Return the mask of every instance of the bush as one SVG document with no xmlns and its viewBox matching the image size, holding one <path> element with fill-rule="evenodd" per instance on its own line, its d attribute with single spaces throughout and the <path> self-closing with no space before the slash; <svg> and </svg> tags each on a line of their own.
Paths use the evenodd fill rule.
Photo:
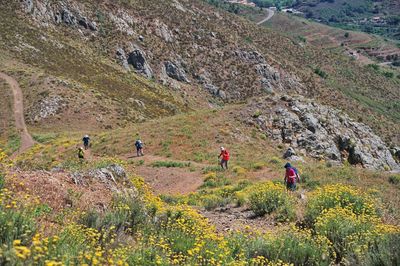
<svg viewBox="0 0 400 266">
<path fill-rule="evenodd" d="M 385 71 L 387 72 L 383 72 L 383 75 L 388 78 L 393 78 L 394 77 L 394 73 L 392 72 Z"/>
<path fill-rule="evenodd" d="M 295 214 L 293 206 L 294 204 L 294 200 L 286 191 L 285 187 L 280 184 L 275 184 L 272 182 L 267 182 L 254 188 L 249 197 L 249 203 L 250 207 L 257 216 L 262 216 L 266 214 L 276 213 L 276 220 L 279 221 L 293 220 L 295 218 Z"/>
<path fill-rule="evenodd" d="M 389 248 L 385 242 L 394 235 L 400 236 L 400 228 L 381 224 L 380 220 L 376 217 L 364 214 L 356 215 L 353 211 L 351 207 L 344 208 L 340 207 L 336 207 L 325 211 L 316 219 L 315 228 L 315 232 L 320 235 L 327 237 L 332 244 L 335 252 L 335 264 L 341 264 L 346 262 L 352 265 L 365 265 L 365 259 L 373 260 L 382 255 L 377 253 L 377 249 L 384 249 L 387 254 L 389 259 L 397 256 L 398 250 L 394 251 Z"/>
<path fill-rule="evenodd" d="M 330 265 L 330 257 L 331 249 L 326 238 L 321 236 L 313 237 L 310 231 L 299 229 L 292 226 L 283 228 L 278 234 L 274 235 L 269 234 L 265 235 L 248 235 L 241 233 L 231 235 L 228 239 L 230 249 L 234 251 L 234 256 L 242 255 L 250 265 L 287 265 L 285 264 L 274 264 L 274 262 L 290 262 L 291 265 Z"/>
<path fill-rule="evenodd" d="M 251 168 L 252 168 L 256 170 L 260 170 L 264 168 L 265 167 L 265 163 L 261 162 L 257 162 L 253 164 L 252 163 Z"/>
<path fill-rule="evenodd" d="M 280 160 L 278 157 L 272 157 L 269 162 L 276 165 L 282 164 L 281 158 Z"/>
<path fill-rule="evenodd" d="M 352 187 L 340 184 L 333 185 L 327 185 L 323 187 L 319 188 L 315 191 L 311 193 L 309 200 L 306 207 L 306 221 L 311 224 L 315 221 L 315 220 L 322 212 L 336 207 L 349 208 L 357 215 L 364 214 L 373 216 L 377 214 L 377 206 L 375 205 L 375 201 L 371 196 L 356 189 Z"/>
<path fill-rule="evenodd" d="M 325 79 L 328 77 L 328 74 L 324 71 L 317 67 L 314 71 L 314 73 Z"/>
<path fill-rule="evenodd" d="M 152 167 L 158 167 L 175 168 L 179 168 L 190 167 L 191 163 L 189 162 L 183 162 L 165 161 L 156 161 L 151 164 Z"/>
<path fill-rule="evenodd" d="M 226 206 L 229 201 L 220 196 L 212 194 L 211 195 L 207 195 L 203 197 L 202 198 L 202 204 L 206 210 L 210 211 L 216 208 Z"/>
<path fill-rule="evenodd" d="M 1 171 L 0 174 L 0 189 L 1 191 L 4 187 L 5 183 L 5 176 Z"/>
<path fill-rule="evenodd" d="M 245 175 L 247 171 L 246 169 L 240 166 L 234 166 L 232 169 L 234 173 L 236 173 L 238 175 Z"/>
<path fill-rule="evenodd" d="M 31 214 L 26 211 L 19 211 L 11 209 L 6 209 L 0 206 L 0 245 L 4 245 L 11 246 L 14 240 L 19 240 L 23 243 L 26 243 L 32 236 L 35 232 L 35 228 L 36 226 L 33 218 Z"/>
<path fill-rule="evenodd" d="M 201 188 L 205 188 L 207 187 L 212 188 L 219 187 L 231 184 L 231 181 L 229 180 L 224 176 L 220 174 L 216 175 L 218 174 L 214 172 L 213 172 L 206 174 L 204 177 L 204 182 L 201 186 Z"/>
<path fill-rule="evenodd" d="M 395 185 L 399 185 L 400 183 L 400 175 L 392 175 L 390 176 L 389 177 L 389 182 Z"/>
</svg>

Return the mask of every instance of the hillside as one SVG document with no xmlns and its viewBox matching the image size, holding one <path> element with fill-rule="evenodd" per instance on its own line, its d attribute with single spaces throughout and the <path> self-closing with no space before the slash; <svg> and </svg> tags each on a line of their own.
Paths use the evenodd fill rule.
<svg viewBox="0 0 400 266">
<path fill-rule="evenodd" d="M 400 78 L 384 74 L 387 67 L 376 67 L 353 60 L 341 50 L 305 41 L 286 29 L 276 30 L 252 22 L 275 14 L 267 10 L 239 9 L 244 18 L 225 10 L 226 6 L 210 5 L 211 1 L 183 0 L 148 1 L 136 0 L 99 1 L 51 0 L 14 0 L 0 3 L 0 208 L 0 265 L 293 265 L 397 265 L 400 260 L 399 244 L 400 240 L 400 135 Z M 221 146 L 230 152 L 227 170 L 220 167 Z M 140 157 L 134 147 L 139 138 L 144 144 L 144 155 Z M 90 135 L 90 146 L 82 148 L 82 135 Z M 285 171 L 296 185 L 283 182 Z M 295 168 L 283 169 L 289 161 Z"/>
<path fill-rule="evenodd" d="M 261 29 L 253 24 L 229 14 L 221 13 L 200 2 L 188 2 L 184 5 L 167 2 L 161 6 L 150 2 L 138 4 L 134 10 L 126 3 L 123 11 L 114 5 L 104 3 L 96 6 L 97 11 L 88 3 L 70 4 L 68 10 L 76 17 L 80 14 L 97 25 L 95 31 L 80 25 L 76 19 L 69 24 L 62 20 L 57 24 L 51 15 L 61 14 L 62 8 L 55 4 L 44 6 L 32 1 L 32 6 L 10 5 L 3 9 L 1 50 L 7 51 L 2 56 L 2 70 L 25 78 L 21 85 L 35 83 L 35 89 L 29 89 L 25 95 L 31 116 L 27 120 L 30 125 L 46 126 L 49 119 L 55 125 L 79 128 L 79 119 L 72 121 L 74 117 L 84 117 L 92 127 L 110 128 L 113 124 L 104 121 L 115 121 L 120 127 L 132 121 L 184 111 L 190 108 L 205 107 L 209 101 L 215 104 L 240 100 L 274 91 L 293 91 L 315 97 L 323 103 L 331 104 L 350 113 L 355 119 L 362 119 L 371 126 L 389 142 L 398 143 L 398 111 L 397 104 L 399 79 L 387 78 L 373 69 L 358 66 L 346 56 L 303 45 L 266 29 Z M 146 68 L 134 63 L 143 56 L 132 54 L 131 63 L 127 62 L 131 51 L 140 50 L 143 54 L 157 84 L 146 78 Z M 54 111 L 47 114 L 40 111 L 43 100 L 52 103 Z M 165 74 L 165 63 L 172 62 L 174 73 Z M 135 72 L 127 72 L 118 64 L 118 60 L 132 69 L 139 68 Z M 321 70 L 328 75 L 323 79 L 314 72 Z M 83 99 L 77 96 L 82 89 L 88 90 Z M 28 73 L 43 73 L 39 79 Z M 229 33 L 228 28 L 236 29 L 236 34 Z M 168 12 L 174 13 L 173 18 L 164 14 Z M 175 18 L 185 22 L 178 25 Z M 13 16 L 13 10 L 18 11 L 18 16 Z M 77 64 L 79 68 L 66 67 Z M 253 59 L 252 53 L 258 53 Z M 382 123 L 376 123 L 378 117 Z M 117 50 L 122 53 L 118 57 Z M 211 23 L 216 20 L 220 23 Z"/>
</svg>

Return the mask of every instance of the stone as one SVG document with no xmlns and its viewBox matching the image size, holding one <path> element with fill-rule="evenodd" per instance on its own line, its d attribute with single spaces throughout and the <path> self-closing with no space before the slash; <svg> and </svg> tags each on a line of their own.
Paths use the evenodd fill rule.
<svg viewBox="0 0 400 266">
<path fill-rule="evenodd" d="M 150 80 L 153 76 L 153 72 L 150 66 L 147 62 L 145 55 L 145 53 L 139 49 L 137 49 L 129 53 L 127 61 L 130 65 L 132 65 L 135 70 L 139 73 L 145 76 Z"/>
<path fill-rule="evenodd" d="M 166 74 L 171 78 L 176 80 L 178 81 L 190 83 L 186 76 L 186 74 L 184 70 L 180 68 L 175 64 L 170 61 L 166 61 L 164 64 Z"/>
<path fill-rule="evenodd" d="M 129 65 L 125 52 L 122 48 L 118 48 L 116 51 L 116 58 L 121 65 L 127 70 L 129 70 Z"/>
<path fill-rule="evenodd" d="M 283 156 L 284 159 L 290 158 L 291 157 L 297 155 L 295 151 L 292 147 L 289 147 L 285 152 Z"/>
<path fill-rule="evenodd" d="M 399 149 L 395 150 L 390 150 L 380 137 L 374 134 L 370 128 L 364 124 L 353 121 L 350 117 L 333 108 L 321 105 L 314 101 L 308 100 L 300 96 L 289 96 L 285 95 L 281 97 L 269 95 L 269 96 L 252 100 L 242 112 L 245 115 L 243 119 L 248 124 L 257 125 L 264 133 L 275 141 L 291 145 L 283 156 L 289 160 L 295 157 L 293 148 L 304 150 L 303 155 L 312 157 L 318 159 L 324 159 L 328 161 L 340 163 L 346 160 L 353 165 L 360 165 L 366 168 L 375 169 L 395 170 L 400 168 L 399 162 L 395 160 L 396 154 L 400 154 Z M 261 117 L 253 117 L 256 111 L 266 114 Z M 248 122 L 249 119 L 253 119 L 253 123 Z"/>
<path fill-rule="evenodd" d="M 34 5 L 33 0 L 22 0 L 21 3 L 23 8 L 26 13 L 32 13 L 34 9 Z"/>
<path fill-rule="evenodd" d="M 67 9 L 63 9 L 61 12 L 62 20 L 65 24 L 70 25 L 75 25 L 76 23 L 76 19 L 72 13 Z"/>
</svg>

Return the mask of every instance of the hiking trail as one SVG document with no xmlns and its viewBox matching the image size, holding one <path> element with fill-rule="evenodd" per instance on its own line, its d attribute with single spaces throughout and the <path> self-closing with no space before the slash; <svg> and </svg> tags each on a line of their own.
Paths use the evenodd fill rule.
<svg viewBox="0 0 400 266">
<path fill-rule="evenodd" d="M 13 78 L 4 73 L 0 72 L 0 78 L 6 81 L 10 86 L 12 90 L 14 102 L 13 109 L 15 121 L 15 125 L 17 130 L 20 135 L 21 139 L 21 144 L 19 148 L 12 156 L 12 158 L 22 153 L 34 145 L 34 141 L 32 137 L 29 133 L 27 129 L 25 121 L 24 116 L 23 96 L 22 91 L 17 81 Z"/>
</svg>

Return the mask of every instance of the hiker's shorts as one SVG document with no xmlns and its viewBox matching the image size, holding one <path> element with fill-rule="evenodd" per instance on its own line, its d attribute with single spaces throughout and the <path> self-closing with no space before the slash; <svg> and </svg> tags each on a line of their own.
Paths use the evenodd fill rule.
<svg viewBox="0 0 400 266">
<path fill-rule="evenodd" d="M 295 191 L 296 189 L 296 183 L 286 183 L 286 186 L 288 190 Z"/>
</svg>

